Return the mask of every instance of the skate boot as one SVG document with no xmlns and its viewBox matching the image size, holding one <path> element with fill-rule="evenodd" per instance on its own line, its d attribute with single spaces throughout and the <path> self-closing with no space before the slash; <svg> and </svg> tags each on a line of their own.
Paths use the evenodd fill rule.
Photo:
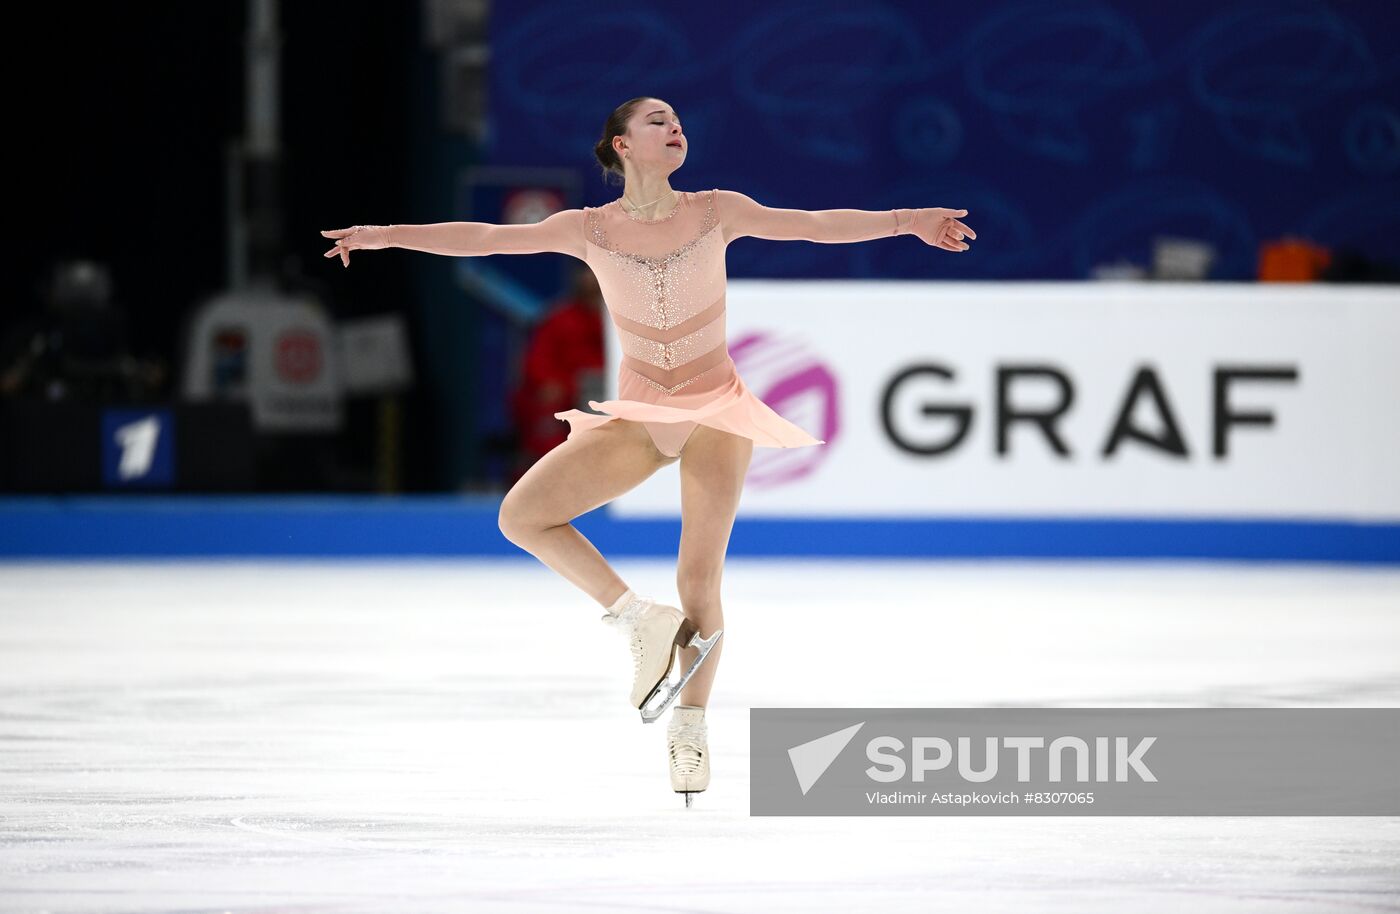
<svg viewBox="0 0 1400 914">
<path fill-rule="evenodd" d="M 668 728 L 668 749 L 671 785 L 674 791 L 685 795 L 685 806 L 690 809 L 693 794 L 704 791 L 709 785 L 710 775 L 704 707 L 677 705 L 673 711 L 672 718 Z"/>
<path fill-rule="evenodd" d="M 601 619 L 615 626 L 627 637 L 634 661 L 634 682 L 629 701 L 632 706 L 639 709 L 643 723 L 655 722 L 676 699 L 685 685 L 723 634 L 723 629 L 717 630 L 708 638 L 701 638 L 698 629 L 678 608 L 657 603 L 651 598 L 638 596 L 629 589 Z M 694 663 L 677 678 L 670 677 L 681 647 L 694 647 L 700 652 Z"/>
</svg>

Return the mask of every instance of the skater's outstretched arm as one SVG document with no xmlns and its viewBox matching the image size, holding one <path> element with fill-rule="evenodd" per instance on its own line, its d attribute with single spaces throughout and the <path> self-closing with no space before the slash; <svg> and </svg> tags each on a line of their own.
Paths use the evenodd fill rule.
<svg viewBox="0 0 1400 914">
<path fill-rule="evenodd" d="M 968 213 L 961 209 L 931 208 L 880 210 L 833 209 L 812 211 L 768 207 L 737 191 L 717 190 L 716 206 L 720 217 L 725 226 L 725 241 L 747 236 L 776 240 L 803 240 L 827 243 L 855 242 L 907 234 L 917 235 L 928 244 L 952 251 L 966 251 L 970 246 L 964 238 L 976 238 L 976 233 L 958 219 Z"/>
<path fill-rule="evenodd" d="M 395 247 L 449 256 L 480 256 L 494 254 L 523 254 L 551 252 L 568 254 L 582 260 L 586 257 L 582 209 L 571 209 L 555 213 L 537 223 L 521 224 L 497 224 L 473 222 L 451 222 L 423 224 L 362 225 L 344 229 L 322 231 L 322 235 L 336 240 L 335 247 L 325 253 L 325 257 L 339 256 L 348 268 L 350 250 L 373 250 Z"/>
</svg>

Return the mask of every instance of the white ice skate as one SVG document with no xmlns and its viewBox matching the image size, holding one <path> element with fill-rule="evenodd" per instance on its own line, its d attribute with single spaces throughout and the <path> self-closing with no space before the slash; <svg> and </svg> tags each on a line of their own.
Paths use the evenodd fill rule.
<svg viewBox="0 0 1400 914">
<path fill-rule="evenodd" d="M 697 628 L 678 608 L 657 603 L 651 598 L 637 596 L 630 591 L 617 601 L 623 606 L 617 613 L 605 613 L 602 620 L 620 629 L 628 638 L 634 661 L 634 681 L 629 703 L 639 710 L 644 724 L 657 720 L 673 702 L 723 634 L 719 628 L 708 638 L 702 638 Z M 696 648 L 700 653 L 692 665 L 675 679 L 671 675 L 680 647 Z"/>
<path fill-rule="evenodd" d="M 686 807 L 690 808 L 694 794 L 705 790 L 709 786 L 710 775 L 704 707 L 677 705 L 673 711 L 672 719 L 668 727 L 668 750 L 671 786 L 675 792 L 684 793 Z"/>
</svg>

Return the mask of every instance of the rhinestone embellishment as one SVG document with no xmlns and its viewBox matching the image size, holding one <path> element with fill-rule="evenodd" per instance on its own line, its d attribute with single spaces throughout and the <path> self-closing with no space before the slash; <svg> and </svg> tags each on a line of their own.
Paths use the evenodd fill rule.
<svg viewBox="0 0 1400 914">
<path fill-rule="evenodd" d="M 716 231 L 721 226 L 715 214 L 714 196 L 711 192 L 699 233 L 686 244 L 664 256 L 649 257 L 618 250 L 612 246 L 596 211 L 591 211 L 588 223 L 592 243 L 605 252 L 623 274 L 628 275 L 645 298 L 645 313 L 629 313 L 625 310 L 619 312 L 636 321 L 660 329 L 670 329 L 692 316 L 686 310 L 685 291 L 694 288 L 702 273 L 702 266 L 693 255 L 699 246 L 721 237 Z M 680 296 L 674 293 L 675 288 L 681 290 Z M 706 303 L 691 302 L 691 306 Z"/>
<path fill-rule="evenodd" d="M 633 369 L 629 369 L 651 387 L 665 394 L 670 395 L 683 388 L 693 383 L 705 375 L 727 364 L 726 362 L 722 362 L 670 387 L 665 386 Z"/>
<path fill-rule="evenodd" d="M 626 354 L 654 365 L 664 370 L 671 370 L 684 365 L 709 352 L 723 343 L 724 327 L 721 314 L 697 330 L 671 342 L 662 342 L 635 334 L 623 328 L 618 328 L 620 341 Z"/>
<path fill-rule="evenodd" d="M 588 210 L 586 239 L 607 257 L 605 263 L 595 264 L 608 296 L 608 307 L 616 318 L 624 318 L 633 331 L 614 321 L 624 353 L 638 363 L 647 363 L 670 373 L 724 345 L 724 323 L 722 307 L 702 326 L 669 341 L 632 332 L 643 328 L 671 332 L 722 300 L 724 289 L 722 263 L 723 242 L 714 191 L 705 194 L 707 204 L 692 238 L 674 250 L 660 256 L 647 256 L 616 248 L 605 225 L 608 206 Z M 714 369 L 731 363 L 725 360 L 670 386 L 654 380 L 631 366 L 624 366 L 649 387 L 668 397 L 711 375 Z M 657 223 L 666 221 L 682 206 L 678 205 Z M 682 201 L 686 206 L 700 194 L 692 194 Z M 674 237 L 658 232 L 650 237 L 657 239 Z M 625 237 L 631 238 L 638 233 L 628 228 Z"/>
</svg>

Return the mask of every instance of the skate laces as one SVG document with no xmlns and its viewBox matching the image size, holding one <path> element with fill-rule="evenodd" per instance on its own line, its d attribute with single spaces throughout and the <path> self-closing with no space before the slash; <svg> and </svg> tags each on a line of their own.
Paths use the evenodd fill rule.
<svg viewBox="0 0 1400 914">
<path fill-rule="evenodd" d="M 698 773 L 703 768 L 707 734 L 705 723 L 695 724 L 672 724 L 668 729 L 670 758 L 673 770 L 682 775 Z"/>
<path fill-rule="evenodd" d="M 634 665 L 633 673 L 634 679 L 639 675 L 644 655 L 644 642 L 639 632 L 634 627 L 631 632 L 630 648 L 633 657 Z"/>
<path fill-rule="evenodd" d="M 634 664 L 633 673 L 634 679 L 639 675 L 644 657 L 644 642 L 637 628 L 636 624 L 643 612 L 655 602 L 651 597 L 634 597 L 622 611 L 616 614 L 606 613 L 602 616 L 603 621 L 629 636 L 630 646 Z"/>
</svg>

